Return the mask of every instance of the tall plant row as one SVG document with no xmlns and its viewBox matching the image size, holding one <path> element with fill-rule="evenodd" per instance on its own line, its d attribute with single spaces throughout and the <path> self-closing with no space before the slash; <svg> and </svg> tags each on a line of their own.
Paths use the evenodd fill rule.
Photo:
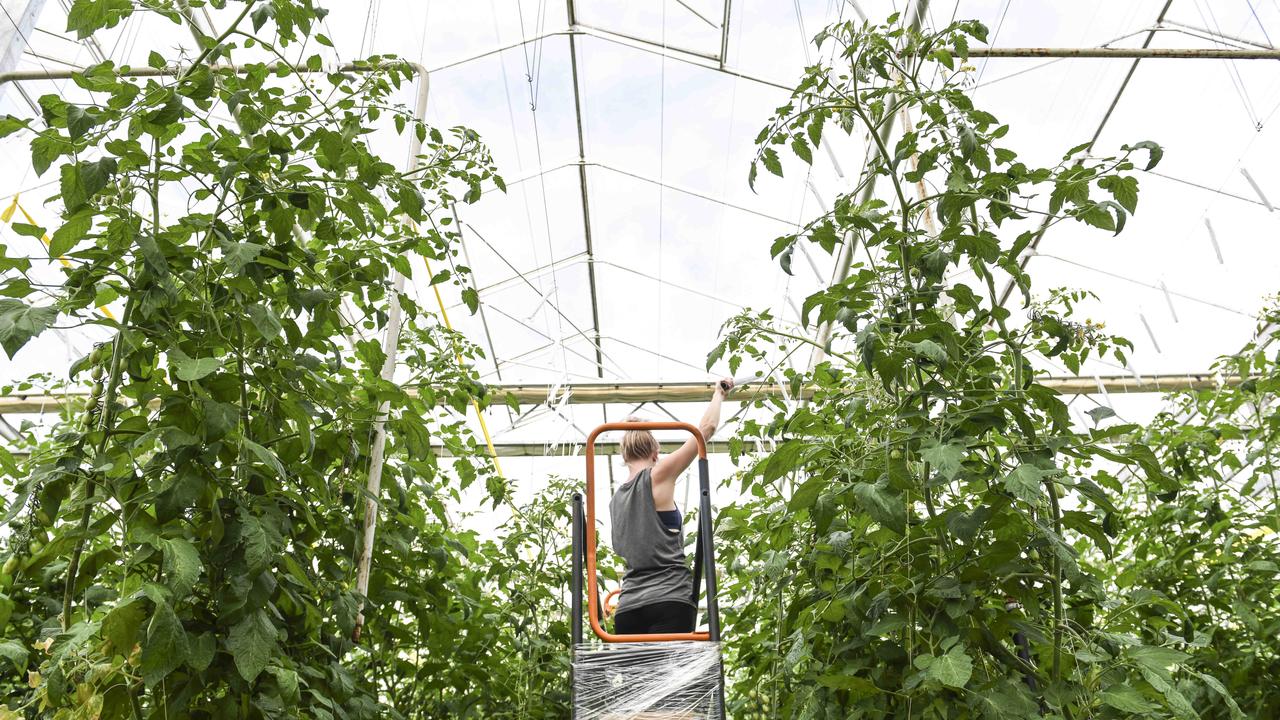
<svg viewBox="0 0 1280 720">
<path fill-rule="evenodd" d="M 4 133 L 30 131 L 33 168 L 56 176 L 62 219 L 51 231 L 50 258 L 66 257 L 70 267 L 54 286 L 33 270 L 32 258 L 4 253 L 0 331 L 8 355 L 48 328 L 93 324 L 109 329 L 110 339 L 71 366 L 71 381 L 91 382 L 90 398 L 21 462 L 4 455 L 6 554 L 0 609 L 3 657 L 18 673 L 4 673 L 5 716 L 103 717 L 382 717 L 382 696 L 361 657 L 406 622 L 404 592 L 417 602 L 447 601 L 453 590 L 411 570 L 456 542 L 447 499 L 478 479 L 500 501 L 506 492 L 482 453 L 460 452 L 450 467 L 437 462 L 432 443 L 467 451 L 475 445 L 459 415 L 438 408 L 465 409 L 480 387 L 467 363 L 479 351 L 388 282 L 394 272 L 412 275 L 414 255 L 451 267 L 458 247 L 450 210 L 502 181 L 473 131 L 430 128 L 395 98 L 425 79 L 396 57 L 372 57 L 350 72 L 320 72 L 323 11 L 308 0 L 265 0 L 235 4 L 236 16 L 217 39 L 202 35 L 197 58 L 168 58 L 152 51 L 148 65 L 164 74 L 135 79 L 108 60 L 75 73 L 73 82 L 93 98 L 81 105 L 51 94 L 40 98 L 41 118 L 0 120 Z M 385 418 L 390 437 L 380 512 L 383 518 L 366 602 L 354 584 L 373 426 Z M 68 31 L 86 37 L 144 9 L 127 2 L 76 0 L 69 10 Z M 384 380 L 382 333 L 394 306 L 403 311 L 406 377 Z M 371 132 L 390 127 L 423 148 L 408 168 L 385 160 L 370 145 Z M 148 5 L 185 33 L 182 3 Z M 354 618 L 363 606 L 371 631 L 363 648 L 352 644 Z M 227 65 L 248 54 L 269 59 L 234 70 Z M 46 229 L 17 224 L 15 230 L 39 238 Z M 429 282 L 462 282 L 445 269 Z M 93 310 L 104 305 L 119 308 L 112 319 Z"/>
<path fill-rule="evenodd" d="M 735 717 L 997 718 L 1244 717 L 1237 698 L 1271 696 L 1248 689 L 1275 655 L 1255 643 L 1223 663 L 1206 660 L 1239 620 L 1228 611 L 1205 623 L 1202 595 L 1177 596 L 1159 577 L 1169 569 L 1153 544 L 1178 527 L 1166 523 L 1152 535 L 1151 519 L 1186 511 L 1133 500 L 1177 497 L 1188 485 L 1156 445 L 1172 427 L 1150 429 L 1109 419 L 1109 407 L 1096 410 L 1092 429 L 1074 428 L 1064 399 L 1042 383 L 1049 361 L 1077 372 L 1088 358 L 1110 358 L 1123 364 L 1130 343 L 1072 315 L 1088 293 L 1058 288 L 1035 292 L 1020 259 L 1039 237 L 1061 223 L 1080 223 L 1118 235 L 1138 205 L 1138 173 L 1160 162 L 1162 148 L 1145 140 L 1101 156 L 1088 144 L 1068 149 L 1055 166 L 1032 166 L 1005 144 L 1009 127 L 974 105 L 965 88 L 969 42 L 986 42 L 984 26 L 964 21 L 935 32 L 910 31 L 895 17 L 882 26 L 848 22 L 829 27 L 816 38 L 833 60 L 814 64 L 759 136 L 750 181 L 812 163 L 825 136 L 838 132 L 864 139 L 870 148 L 858 185 L 835 199 L 831 210 L 773 244 L 772 253 L 786 273 L 801 243 L 840 257 L 848 275 L 804 300 L 799 325 L 750 311 L 731 319 L 707 361 L 771 363 L 796 391 L 812 385 L 813 399 L 791 406 L 778 399 L 772 421 L 747 423 L 735 451 L 760 443 L 777 448 L 749 463 L 740 480 L 749 502 L 721 510 L 720 543 L 729 570 L 731 678 L 738 689 Z M 1273 584 L 1264 594 L 1270 630 L 1275 621 L 1275 538 L 1238 552 Z M 1195 556 L 1177 565 L 1189 582 L 1208 572 Z M 1275 524 L 1268 516 L 1254 518 L 1254 530 Z M 1023 302 L 1019 320 L 1004 296 Z M 1247 681 L 1228 677 L 1247 663 Z"/>
<path fill-rule="evenodd" d="M 419 82 L 414 66 L 392 57 L 369 57 L 350 72 L 321 71 L 325 11 L 309 0 L 212 1 L 236 19 L 193 58 L 150 57 L 156 77 L 130 77 L 108 61 L 74 75 L 92 103 L 43 96 L 40 119 L 0 118 L 0 133 L 30 136 L 34 170 L 58 178 L 59 224 L 13 226 L 31 242 L 0 250 L 0 345 L 10 357 L 44 331 L 90 324 L 110 338 L 72 366 L 67 384 L 91 391 L 49 434 L 27 433 L 1 453 L 0 718 L 282 717 L 553 718 L 568 716 L 569 497 L 578 480 L 553 478 L 531 503 L 516 506 L 461 414 L 489 399 L 470 366 L 481 351 L 389 282 L 394 273 L 413 275 L 422 257 L 474 307 L 453 210 L 504 184 L 474 131 L 430 128 L 399 102 Z M 1264 315 L 1256 339 L 1218 365 L 1246 382 L 1177 396 L 1153 422 L 1138 427 L 1100 406 L 1082 430 L 1043 379 L 1050 362 L 1076 372 L 1092 358 L 1123 360 L 1131 345 L 1076 315 L 1087 291 L 1036 287 L 1019 261 L 1040 235 L 1072 222 L 1117 235 L 1138 207 L 1138 175 L 1161 161 L 1161 147 L 1143 140 L 1104 154 L 1082 144 L 1048 167 L 1030 164 L 1007 146 L 1008 129 L 966 93 L 968 44 L 987 40 L 982 24 L 964 21 L 936 31 L 909 31 L 895 16 L 886 24 L 839 23 L 818 34 L 820 56 L 761 133 L 749 182 L 807 169 L 827 135 L 845 133 L 871 148 L 861 178 L 826 213 L 771 245 L 785 273 L 797 252 L 826 251 L 849 268 L 842 280 L 804 300 L 800 323 L 748 311 L 730 320 L 708 361 L 772 365 L 793 392 L 729 441 L 743 500 L 716 509 L 730 718 L 1242 718 L 1280 715 L 1278 461 L 1276 312 Z M 385 419 L 388 441 L 368 597 L 355 587 L 374 427 Z M 136 12 L 160 12 L 185 32 L 187 4 L 73 0 L 67 30 L 86 38 Z M 393 306 L 403 311 L 399 375 L 385 381 L 383 337 Z M 407 167 L 379 156 L 373 134 L 393 132 L 423 148 Z M 471 518 L 478 491 L 506 521 Z M 61 255 L 70 266 L 54 284 L 42 266 Z M 248 55 L 273 62 L 228 68 Z M 48 256 L 30 252 L 49 231 Z"/>
</svg>

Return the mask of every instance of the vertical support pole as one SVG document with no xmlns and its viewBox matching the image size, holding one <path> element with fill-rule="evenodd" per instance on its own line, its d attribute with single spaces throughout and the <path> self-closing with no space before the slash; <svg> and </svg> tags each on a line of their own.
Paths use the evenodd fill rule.
<svg viewBox="0 0 1280 720">
<path fill-rule="evenodd" d="M 582 606 L 583 588 L 583 573 L 584 541 L 585 531 L 583 513 L 583 495 L 575 492 L 572 497 L 572 505 L 571 576 L 570 580 L 571 610 L 570 680 L 571 716 L 576 718 L 577 708 L 576 687 L 573 666 L 577 648 L 583 641 L 583 610 Z"/>
<path fill-rule="evenodd" d="M 699 523 L 699 545 L 702 551 L 702 565 L 706 580 L 706 597 L 709 641 L 720 642 L 720 620 L 717 594 L 715 557 L 708 460 L 701 456 L 698 461 L 700 492 Z M 721 720 L 726 717 L 724 668 L 722 663 L 720 669 L 720 680 L 717 688 Z"/>
<path fill-rule="evenodd" d="M 582 599 L 583 595 L 583 557 L 584 551 L 583 542 L 584 534 L 583 511 L 583 497 L 581 493 L 574 493 L 572 500 L 572 568 L 570 594 L 571 592 L 571 641 L 576 645 L 583 641 Z"/>
<path fill-rule="evenodd" d="M 720 638 L 720 621 L 718 609 L 712 523 L 708 461 L 704 458 L 698 459 L 700 489 L 699 530 L 703 554 L 701 564 L 706 581 L 709 640 L 718 642 Z"/>
<path fill-rule="evenodd" d="M 373 425 L 373 434 L 366 490 L 367 494 L 360 552 L 357 564 L 356 592 L 359 597 L 352 642 L 359 642 L 365 620 L 363 612 L 368 591 L 374 541 L 380 505 L 380 490 L 386 441 L 386 425 L 390 412 L 390 401 L 382 401 Z M 390 296 L 388 319 L 383 340 L 385 359 L 381 374 L 382 379 L 390 382 L 394 379 L 403 311 L 398 297 L 405 291 L 406 278 L 398 271 L 393 271 L 393 291 Z M 418 79 L 415 108 L 415 119 L 424 122 L 428 105 L 429 89 L 429 75 L 424 66 L 413 64 Z M 421 141 L 416 133 L 411 134 L 406 168 L 412 169 L 420 164 Z"/>
</svg>

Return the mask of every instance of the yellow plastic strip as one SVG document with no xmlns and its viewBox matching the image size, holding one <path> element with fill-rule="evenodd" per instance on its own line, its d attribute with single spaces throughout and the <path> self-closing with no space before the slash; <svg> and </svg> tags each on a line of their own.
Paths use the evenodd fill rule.
<svg viewBox="0 0 1280 720">
<path fill-rule="evenodd" d="M 503 473 L 499 463 L 497 451 L 494 445 L 484 417 L 477 401 L 472 397 L 471 404 L 474 409 L 490 454 L 499 477 L 503 477 Z M 432 284 L 432 289 L 436 297 L 443 321 L 448 329 L 453 329 L 437 285 Z M 429 261 L 424 255 L 423 259 L 429 276 L 434 276 Z M 462 361 L 460 354 L 454 354 L 460 365 Z"/>
<path fill-rule="evenodd" d="M 38 226 L 34 218 L 19 204 L 19 194 L 15 194 L 9 207 L 2 213 L 0 213 L 0 221 L 12 223 L 13 214 L 15 209 L 19 210 L 28 223 L 34 226 Z M 97 309 L 105 316 L 113 320 L 116 319 L 113 313 L 105 306 L 99 306 Z M 51 240 L 47 234 L 42 234 L 41 239 L 47 247 L 51 246 Z M 64 267 L 70 268 L 71 264 L 65 257 L 59 256 L 58 259 Z"/>
</svg>

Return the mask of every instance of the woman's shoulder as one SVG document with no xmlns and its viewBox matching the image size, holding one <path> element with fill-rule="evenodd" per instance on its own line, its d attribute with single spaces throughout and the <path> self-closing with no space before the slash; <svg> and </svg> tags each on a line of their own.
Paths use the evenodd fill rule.
<svg viewBox="0 0 1280 720">
<path fill-rule="evenodd" d="M 628 479 L 618 487 L 613 494 L 614 497 L 630 495 L 640 489 L 650 487 L 651 483 L 650 469 L 646 468 Z"/>
</svg>

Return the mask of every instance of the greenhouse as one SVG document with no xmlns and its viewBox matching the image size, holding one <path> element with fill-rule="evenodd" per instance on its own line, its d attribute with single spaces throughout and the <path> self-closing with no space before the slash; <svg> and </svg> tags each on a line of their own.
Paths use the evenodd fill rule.
<svg viewBox="0 0 1280 720">
<path fill-rule="evenodd" d="M 1275 0 L 646 0 L 0 0 L 0 718 L 947 719 L 1280 718 L 1280 110 L 1280 3 Z"/>
</svg>

